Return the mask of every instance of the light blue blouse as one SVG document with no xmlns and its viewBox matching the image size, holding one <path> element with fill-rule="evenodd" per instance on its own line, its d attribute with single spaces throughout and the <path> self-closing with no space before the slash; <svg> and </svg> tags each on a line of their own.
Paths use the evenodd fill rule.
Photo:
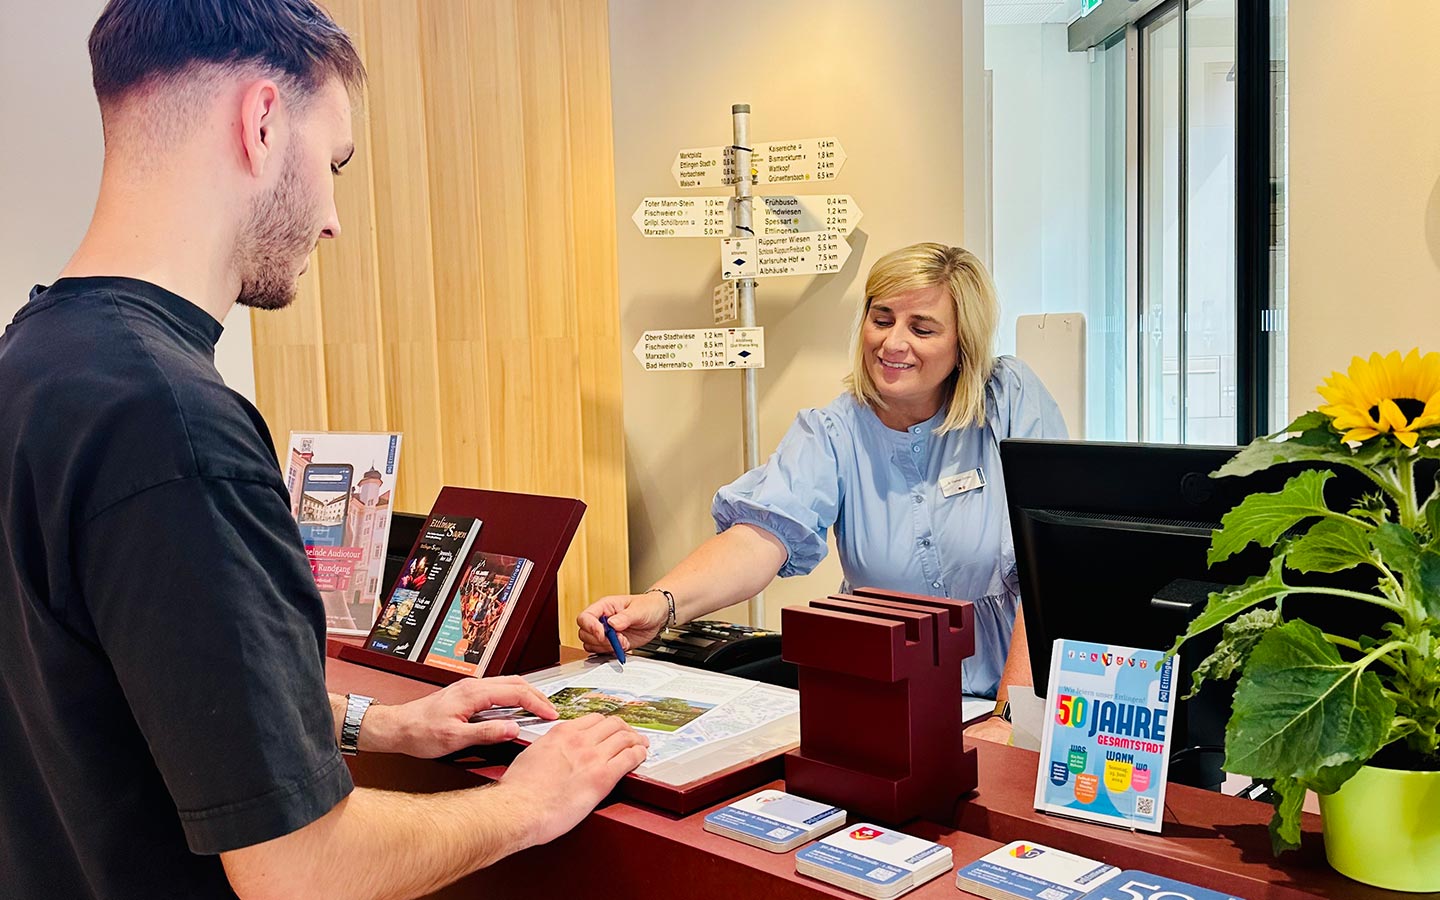
<svg viewBox="0 0 1440 900">
<path fill-rule="evenodd" d="M 963 692 L 992 698 L 997 690 L 1013 627 L 1018 595 L 1016 566 L 1000 463 L 999 440 L 1008 437 L 1065 438 L 1066 429 L 1058 406 L 1033 371 L 1014 357 L 999 357 L 987 384 L 985 423 L 939 435 L 932 434 L 944 419 L 944 408 L 928 421 L 899 432 L 884 425 L 871 409 L 846 392 L 825 408 L 802 410 L 769 460 L 718 491 L 711 507 L 718 532 L 745 522 L 775 533 L 789 551 L 780 576 L 807 574 L 827 555 L 826 531 L 833 526 L 844 576 L 841 591 L 867 586 L 974 601 L 977 652 L 963 667 Z M 939 481 L 980 468 L 986 486 L 945 497 Z"/>
</svg>

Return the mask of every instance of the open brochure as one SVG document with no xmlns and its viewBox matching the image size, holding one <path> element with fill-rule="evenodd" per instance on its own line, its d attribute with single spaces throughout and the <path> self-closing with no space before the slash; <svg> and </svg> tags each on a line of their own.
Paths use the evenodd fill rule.
<svg viewBox="0 0 1440 900">
<path fill-rule="evenodd" d="M 676 784 L 685 783 L 798 740 L 799 696 L 794 690 L 633 656 L 623 666 L 616 661 L 597 658 L 561 666 L 526 676 L 555 705 L 563 720 L 594 712 L 621 717 L 651 741 L 647 758 L 636 773 Z M 496 711 L 484 717 L 511 717 L 521 723 L 521 739 L 534 740 L 556 724 L 515 710 Z"/>
</svg>

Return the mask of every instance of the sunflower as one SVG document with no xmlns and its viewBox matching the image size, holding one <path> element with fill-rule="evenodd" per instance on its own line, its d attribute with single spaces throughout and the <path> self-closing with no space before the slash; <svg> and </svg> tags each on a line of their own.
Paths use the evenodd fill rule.
<svg viewBox="0 0 1440 900">
<path fill-rule="evenodd" d="M 1414 448 L 1420 430 L 1440 424 L 1440 353 L 1432 352 L 1421 356 L 1417 348 L 1403 358 L 1397 350 L 1383 357 L 1373 352 L 1368 360 L 1354 356 L 1346 375 L 1335 371 L 1317 390 L 1329 404 L 1319 408 L 1320 413 L 1332 418 L 1332 426 L 1342 433 L 1342 440 L 1362 442 L 1378 435 L 1390 433 L 1406 447 Z"/>
</svg>

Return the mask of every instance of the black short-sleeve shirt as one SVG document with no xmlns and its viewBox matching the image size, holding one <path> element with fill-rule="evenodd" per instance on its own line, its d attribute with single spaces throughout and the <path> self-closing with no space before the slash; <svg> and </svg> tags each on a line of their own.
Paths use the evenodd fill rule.
<svg viewBox="0 0 1440 900">
<path fill-rule="evenodd" d="M 289 506 L 269 432 L 255 407 L 222 383 L 212 360 L 222 326 L 198 306 L 143 280 L 104 278 L 65 279 L 35 292 L 0 338 L 0 769 L 0 896 L 91 898 L 233 897 L 216 854 L 290 833 L 332 809 L 353 787 L 336 746 L 324 681 L 324 613 Z"/>
</svg>

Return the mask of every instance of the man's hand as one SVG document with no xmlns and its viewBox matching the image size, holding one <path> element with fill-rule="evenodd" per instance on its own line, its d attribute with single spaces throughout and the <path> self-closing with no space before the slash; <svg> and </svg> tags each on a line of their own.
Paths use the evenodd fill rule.
<svg viewBox="0 0 1440 900">
<path fill-rule="evenodd" d="M 358 748 L 363 752 L 395 752 L 423 758 L 435 758 L 476 745 L 497 743 L 516 738 L 520 728 L 515 721 L 498 720 L 470 723 L 471 716 L 494 707 L 522 707 L 544 719 L 554 719 L 559 716 L 545 696 L 518 675 L 493 678 L 465 678 L 423 698 L 398 706 L 373 705 L 363 719 Z"/>
<path fill-rule="evenodd" d="M 620 778 L 645 760 L 648 740 L 618 718 L 592 714 L 554 726 L 515 759 L 492 792 L 503 797 L 531 821 L 527 823 L 526 846 L 545 843 L 571 830 L 608 794 Z"/>
<path fill-rule="evenodd" d="M 622 646 L 627 652 L 652 640 L 664 627 L 668 619 L 669 608 L 665 597 L 656 591 L 642 594 L 605 596 L 577 616 L 578 634 L 583 648 L 590 653 L 609 655 L 613 652 L 599 619 L 603 615 L 608 616 L 608 622 L 618 634 Z"/>
</svg>

